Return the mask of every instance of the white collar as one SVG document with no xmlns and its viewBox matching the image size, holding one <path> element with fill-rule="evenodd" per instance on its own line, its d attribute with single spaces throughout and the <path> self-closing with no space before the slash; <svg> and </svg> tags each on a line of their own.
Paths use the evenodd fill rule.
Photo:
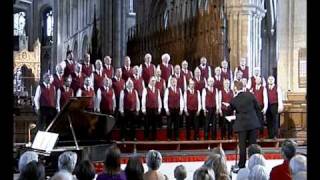
<svg viewBox="0 0 320 180">
<path fill-rule="evenodd" d="M 189 86 L 188 89 L 191 93 L 193 90 L 193 93 L 195 93 L 195 89 L 192 90 Z"/>
</svg>

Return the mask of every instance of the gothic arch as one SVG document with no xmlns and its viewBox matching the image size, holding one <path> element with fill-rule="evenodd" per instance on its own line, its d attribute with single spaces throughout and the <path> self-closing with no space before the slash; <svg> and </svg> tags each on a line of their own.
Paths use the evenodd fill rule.
<svg viewBox="0 0 320 180">
<path fill-rule="evenodd" d="M 73 52 L 75 61 L 76 61 L 80 60 L 77 58 L 79 58 L 78 53 L 78 44 L 77 40 L 75 40 L 73 46 Z"/>
</svg>

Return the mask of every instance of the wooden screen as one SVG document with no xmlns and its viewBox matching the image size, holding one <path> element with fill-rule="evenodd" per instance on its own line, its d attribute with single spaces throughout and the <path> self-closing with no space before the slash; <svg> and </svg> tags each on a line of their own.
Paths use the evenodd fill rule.
<svg viewBox="0 0 320 180">
<path fill-rule="evenodd" d="M 138 64 L 143 63 L 143 57 L 148 52 L 152 54 L 153 63 L 158 64 L 161 62 L 161 55 L 164 53 L 169 53 L 171 57 L 171 64 L 180 64 L 185 58 L 189 63 L 189 67 L 193 69 L 200 63 L 200 57 L 204 56 L 208 59 L 208 63 L 213 66 L 218 66 L 226 55 L 225 51 L 227 46 L 226 35 L 225 20 L 224 4 L 223 0 L 213 0 L 209 1 L 205 8 L 198 7 L 194 7 L 194 0 L 189 0 L 184 2 L 186 4 L 179 5 L 172 8 L 163 14 L 159 14 L 155 17 L 149 19 L 149 21 L 137 25 L 129 30 L 127 53 L 131 58 L 132 64 Z M 168 17 L 166 22 L 164 17 Z"/>
</svg>

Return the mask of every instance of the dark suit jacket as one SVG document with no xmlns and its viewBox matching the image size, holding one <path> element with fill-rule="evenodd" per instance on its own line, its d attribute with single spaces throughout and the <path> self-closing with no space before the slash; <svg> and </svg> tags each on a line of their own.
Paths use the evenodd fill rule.
<svg viewBox="0 0 320 180">
<path fill-rule="evenodd" d="M 236 119 L 233 126 L 234 132 L 237 132 L 250 130 L 260 128 L 261 124 L 258 118 L 257 114 L 260 110 L 258 103 L 254 95 L 249 92 L 240 92 L 238 95 L 231 100 L 229 108 L 233 111 L 234 110 L 236 110 Z"/>
</svg>

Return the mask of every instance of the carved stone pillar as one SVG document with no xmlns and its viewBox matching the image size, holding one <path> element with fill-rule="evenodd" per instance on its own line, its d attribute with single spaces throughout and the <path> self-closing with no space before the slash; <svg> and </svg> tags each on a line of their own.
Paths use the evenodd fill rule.
<svg viewBox="0 0 320 180">
<path fill-rule="evenodd" d="M 260 62 L 261 58 L 260 56 L 261 42 L 261 21 L 265 14 L 264 5 L 263 0 L 250 0 L 236 1 L 228 0 L 226 2 L 228 21 L 228 28 L 229 26 L 228 36 L 231 50 L 230 53 L 230 62 L 232 70 L 239 65 L 239 61 L 241 57 L 247 57 L 247 64 L 249 67 L 249 75 L 251 76 L 254 66 L 260 66 Z"/>
</svg>

